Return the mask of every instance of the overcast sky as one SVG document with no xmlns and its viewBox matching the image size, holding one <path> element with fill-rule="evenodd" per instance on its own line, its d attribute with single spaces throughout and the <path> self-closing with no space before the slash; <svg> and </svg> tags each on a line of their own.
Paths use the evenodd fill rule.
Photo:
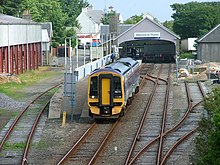
<svg viewBox="0 0 220 165">
<path fill-rule="evenodd" d="M 96 10 L 102 10 L 104 11 L 106 5 L 107 10 L 109 6 L 113 6 L 116 11 L 116 12 L 121 13 L 123 20 L 125 20 L 135 15 L 140 15 L 145 13 L 149 13 L 155 17 L 161 22 L 163 22 L 167 20 L 172 20 L 171 16 L 173 12 L 170 6 L 172 4 L 176 3 L 180 3 L 184 4 L 193 1 L 187 0 L 139 0 L 87 0 L 94 8 Z M 197 0 L 197 2 L 214 2 L 219 0 Z"/>
</svg>

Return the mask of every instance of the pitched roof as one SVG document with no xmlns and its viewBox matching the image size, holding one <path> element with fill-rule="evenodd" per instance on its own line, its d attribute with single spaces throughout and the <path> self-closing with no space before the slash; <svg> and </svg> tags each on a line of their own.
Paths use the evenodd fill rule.
<svg viewBox="0 0 220 165">
<path fill-rule="evenodd" d="M 206 34 L 197 40 L 197 42 L 204 42 L 202 41 L 206 42 L 211 41 L 216 41 L 214 40 L 219 41 L 220 39 L 215 33 L 219 34 L 220 30 L 220 24 L 219 24 L 211 30 Z"/>
<path fill-rule="evenodd" d="M 119 24 L 119 34 L 120 34 L 126 31 L 134 25 L 132 24 Z M 111 33 L 109 32 L 110 30 L 109 29 L 109 25 L 101 25 L 100 34 L 107 34 Z"/>
<path fill-rule="evenodd" d="M 101 10 L 90 10 L 84 13 L 92 20 L 92 21 L 96 23 L 100 23 L 102 18 L 103 18 L 104 14 L 105 13 Z"/>
<path fill-rule="evenodd" d="M 116 39 L 120 37 L 129 31 L 137 26 L 141 23 L 146 19 L 150 21 L 155 24 L 161 28 L 175 37 L 179 39 L 180 39 L 180 37 L 174 33 L 172 32 L 167 28 L 160 23 L 155 21 L 154 20 L 149 18 L 147 16 L 145 17 L 140 21 L 131 27 L 127 30 L 122 33 L 115 38 Z"/>
<path fill-rule="evenodd" d="M 16 17 L 10 16 L 11 15 L 0 14 L 0 24 L 36 24 L 38 23 L 34 22 L 24 19 Z"/>
</svg>

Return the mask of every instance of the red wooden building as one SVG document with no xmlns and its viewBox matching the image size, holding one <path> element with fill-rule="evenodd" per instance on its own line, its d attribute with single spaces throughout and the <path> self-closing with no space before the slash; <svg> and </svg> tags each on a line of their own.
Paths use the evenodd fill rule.
<svg viewBox="0 0 220 165">
<path fill-rule="evenodd" d="M 39 65 L 41 65 L 42 60 L 41 59 L 41 53 L 42 31 L 42 25 L 38 23 L 27 20 L 6 15 L 0 13 L 0 73 L 17 74 L 23 73 L 24 71 L 37 69 Z"/>
</svg>

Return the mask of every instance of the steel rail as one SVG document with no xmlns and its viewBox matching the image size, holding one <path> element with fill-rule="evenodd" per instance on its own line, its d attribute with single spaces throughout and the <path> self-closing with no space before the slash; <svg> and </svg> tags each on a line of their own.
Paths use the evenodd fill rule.
<svg viewBox="0 0 220 165">
<path fill-rule="evenodd" d="M 31 104 L 33 104 L 36 100 L 49 91 L 54 88 L 60 85 L 62 83 L 58 83 L 60 84 L 57 84 L 50 88 L 45 91 L 39 95 L 28 104 L 20 113 L 13 122 L 9 128 L 7 132 L 1 142 L 0 147 L 0 152 L 2 149 L 4 144 L 9 136 L 13 130 L 15 126 L 18 122 L 23 114 L 27 111 Z"/>
<path fill-rule="evenodd" d="M 61 158 L 57 164 L 58 165 L 60 165 L 64 163 L 72 152 L 76 150 L 82 143 L 83 141 L 89 134 L 89 133 L 98 125 L 94 122 L 84 133 L 77 141 L 65 155 Z"/>
<path fill-rule="evenodd" d="M 108 133 L 103 140 L 101 144 L 91 159 L 88 164 L 89 165 L 94 164 L 99 154 L 108 140 L 114 130 L 118 124 L 121 119 L 120 117 L 114 124 Z"/>
<path fill-rule="evenodd" d="M 191 131 L 185 135 L 183 136 L 179 139 L 178 140 L 177 142 L 173 144 L 169 150 L 163 158 L 160 164 L 161 165 L 163 165 L 170 156 L 172 153 L 179 145 L 180 144 L 190 136 L 194 133 L 196 132 L 199 127 L 194 128 L 192 131 Z M 202 97 L 203 95 L 203 99 L 205 97 L 205 93 L 199 81 L 197 81 L 197 86 L 198 84 Z M 199 102 L 192 107 L 192 109 L 198 105 L 202 102 L 203 102 L 203 100 Z"/>
<path fill-rule="evenodd" d="M 133 151 L 136 144 L 137 140 L 139 136 L 145 120 L 146 118 L 146 116 L 149 110 L 151 103 L 153 99 L 154 95 L 155 94 L 158 83 L 158 78 L 155 81 L 154 87 L 151 94 L 146 106 L 145 109 L 144 113 L 139 124 L 139 126 L 136 133 L 131 146 L 125 162 L 125 165 L 129 164 L 129 161 L 131 157 L 131 155 Z M 162 68 L 163 64 L 162 66 L 161 64 L 161 66 L 158 73 L 157 78 L 158 76 L 159 78 Z"/>
<path fill-rule="evenodd" d="M 35 120 L 33 125 L 32 126 L 31 130 L 27 139 L 26 145 L 25 148 L 23 155 L 22 161 L 21 164 L 24 165 L 25 163 L 26 161 L 27 163 L 27 156 L 30 144 L 31 141 L 37 125 L 40 119 L 40 118 L 42 115 L 47 106 L 48 106 L 50 102 L 49 100 L 41 110 Z"/>
<path fill-rule="evenodd" d="M 160 80 L 166 83 L 167 85 L 167 80 L 160 78 L 158 78 Z M 152 78 L 157 79 L 157 77 L 153 76 L 149 74 L 147 75 Z"/>
<path fill-rule="evenodd" d="M 184 115 L 182 119 L 172 128 L 166 131 L 162 134 L 163 137 L 167 135 L 172 132 L 176 131 L 183 123 L 190 112 L 192 108 L 192 99 L 190 99 L 190 96 L 188 92 L 190 90 L 188 89 L 187 88 L 186 81 L 185 83 L 187 95 L 188 105 L 187 111 Z M 153 144 L 162 136 L 160 135 L 156 137 L 154 137 L 156 138 L 152 140 L 143 147 L 133 158 L 129 163 L 129 165 L 131 165 L 141 154 Z"/>
<path fill-rule="evenodd" d="M 146 73 L 142 79 L 141 83 L 140 84 L 140 88 L 142 86 L 144 81 L 142 80 L 147 79 L 148 73 Z M 152 71 L 154 67 L 153 63 L 150 67 L 150 71 Z M 144 66 L 141 68 L 143 71 Z M 147 66 L 147 65 L 146 64 L 146 66 Z"/>
<path fill-rule="evenodd" d="M 160 136 L 161 134 L 159 141 L 159 145 L 157 155 L 157 165 L 159 165 L 161 159 L 163 147 L 163 136 L 162 136 L 165 130 L 166 126 L 166 121 L 168 106 L 169 95 L 170 93 L 169 94 L 170 90 L 170 79 L 171 65 L 169 65 L 168 76 L 167 81 L 167 85 L 165 97 L 163 112 L 162 121 L 162 126 Z"/>
<path fill-rule="evenodd" d="M 172 153 L 180 143 L 181 143 L 188 138 L 194 133 L 197 131 L 198 127 L 195 128 L 191 131 L 183 136 L 174 143 L 172 147 L 171 145 L 171 147 L 167 153 L 163 158 L 160 164 L 161 165 L 165 164 L 165 162 L 167 159 Z"/>
</svg>

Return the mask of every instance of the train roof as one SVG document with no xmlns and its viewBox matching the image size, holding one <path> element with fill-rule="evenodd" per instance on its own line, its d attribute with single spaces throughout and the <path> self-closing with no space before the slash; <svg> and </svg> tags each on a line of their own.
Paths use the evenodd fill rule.
<svg viewBox="0 0 220 165">
<path fill-rule="evenodd" d="M 116 71 L 120 74 L 122 75 L 127 72 L 130 68 L 130 66 L 126 65 L 123 63 L 117 61 L 113 63 L 106 66 L 105 68 L 109 68 Z"/>
<path fill-rule="evenodd" d="M 133 67 L 137 62 L 138 64 L 138 62 L 129 57 L 125 58 L 121 58 L 118 60 L 116 61 L 118 61 L 125 64 L 126 65 Z"/>
<path fill-rule="evenodd" d="M 109 71 L 114 72 L 121 75 L 125 74 L 127 71 L 137 63 L 139 63 L 131 58 L 122 58 L 120 59 L 115 62 L 105 66 L 105 68 L 98 69 L 93 72 L 92 74 L 103 71 Z"/>
</svg>

